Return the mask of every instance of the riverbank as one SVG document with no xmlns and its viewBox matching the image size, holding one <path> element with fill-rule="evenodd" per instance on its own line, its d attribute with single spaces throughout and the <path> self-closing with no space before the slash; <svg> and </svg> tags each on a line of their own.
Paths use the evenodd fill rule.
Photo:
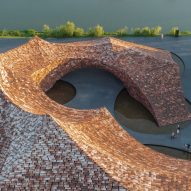
<svg viewBox="0 0 191 191">
<path fill-rule="evenodd" d="M 0 36 L 0 39 L 18 39 L 29 38 L 33 38 L 31 37 L 25 37 L 11 36 Z"/>
<path fill-rule="evenodd" d="M 57 38 L 76 37 L 74 38 L 81 37 L 147 37 L 168 36 L 191 36 L 191 32 L 190 30 L 184 31 L 180 31 L 179 27 L 172 27 L 169 32 L 165 33 L 163 33 L 162 28 L 161 26 L 149 27 L 148 26 L 142 27 L 138 27 L 130 29 L 126 26 L 121 28 L 119 28 L 113 31 L 105 31 L 104 27 L 100 25 L 97 25 L 93 27 L 91 27 L 87 30 L 81 27 L 78 27 L 74 22 L 68 21 L 67 23 L 52 28 L 48 25 L 43 25 L 42 30 L 43 31 L 38 31 L 34 29 L 20 30 L 0 30 L 0 38 L 12 38 L 29 37 L 38 36 L 42 38 Z"/>
<path fill-rule="evenodd" d="M 163 38 L 167 37 L 178 38 L 172 35 L 165 34 L 165 36 L 163 33 L 163 36 L 159 35 L 155 36 L 151 36 L 135 35 L 131 34 L 133 35 L 128 34 L 130 35 L 119 36 L 117 35 L 107 35 L 101 36 L 102 39 L 104 37 L 124 38 L 127 37 L 132 38 L 130 37 L 135 38 L 152 38 L 154 37 Z M 87 34 L 87 36 L 73 37 L 47 37 L 39 36 L 40 37 L 47 40 L 50 39 L 82 39 L 101 38 L 99 37 L 88 36 Z M 24 37 L 16 36 L 0 36 L 0 39 L 30 39 L 34 37 L 35 36 L 28 37 L 22 36 Z M 180 35 L 177 37 L 191 37 L 191 34 L 186 34 L 188 35 Z M 35 35 L 37 36 L 39 35 Z"/>
</svg>

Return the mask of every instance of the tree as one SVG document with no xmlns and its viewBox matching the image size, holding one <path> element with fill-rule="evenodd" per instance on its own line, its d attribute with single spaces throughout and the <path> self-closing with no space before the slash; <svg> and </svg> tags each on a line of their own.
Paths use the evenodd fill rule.
<svg viewBox="0 0 191 191">
<path fill-rule="evenodd" d="M 10 36 L 20 36 L 18 37 L 22 36 L 22 35 L 21 31 L 17 30 L 10 30 L 6 33 Z"/>
<path fill-rule="evenodd" d="M 142 32 L 141 28 L 136 28 L 134 29 L 133 30 L 133 34 L 138 36 L 142 34 Z"/>
<path fill-rule="evenodd" d="M 58 38 L 64 37 L 63 36 L 63 35 L 61 31 L 61 26 L 57 27 L 56 28 L 52 30 L 51 35 L 51 37 Z"/>
<path fill-rule="evenodd" d="M 2 29 L 1 36 L 8 36 L 9 35 L 7 30 L 5 28 L 3 31 Z"/>
<path fill-rule="evenodd" d="M 24 32 L 27 37 L 32 37 L 36 35 L 37 33 L 38 32 L 34 29 L 27 29 L 29 30 L 25 30 Z"/>
<path fill-rule="evenodd" d="M 172 27 L 169 34 L 175 36 L 177 30 L 179 30 L 179 27 Z"/>
<path fill-rule="evenodd" d="M 97 25 L 95 28 L 95 34 L 93 34 L 97 37 L 100 37 L 104 35 L 104 29 L 101 25 Z"/>
<path fill-rule="evenodd" d="M 83 28 L 78 28 L 78 26 L 75 30 L 73 35 L 76 37 L 82 37 L 84 34 L 85 33 Z"/>
<path fill-rule="evenodd" d="M 75 24 L 72 22 L 68 21 L 67 23 L 59 26 L 54 29 L 52 29 L 50 34 L 52 34 L 49 36 L 58 38 L 67 37 L 73 37 L 76 30 L 76 35 L 80 33 L 82 33 L 82 32 L 81 28 L 76 28 Z M 47 26 L 46 29 L 47 30 L 48 30 Z"/>
<path fill-rule="evenodd" d="M 51 27 L 50 29 L 49 25 L 45 25 L 47 24 L 43 25 L 43 33 L 45 37 L 50 37 L 51 35 Z"/>
<path fill-rule="evenodd" d="M 100 25 L 95 26 L 94 28 L 90 28 L 88 33 L 90 37 L 91 36 L 98 37 L 102 37 L 103 36 L 105 32 L 104 33 L 104 28 Z"/>
<path fill-rule="evenodd" d="M 116 35 L 120 36 L 124 36 L 128 35 L 128 27 L 124 26 L 126 27 L 119 29 L 116 31 Z"/>
<path fill-rule="evenodd" d="M 72 22 L 68 21 L 65 25 L 60 25 L 59 29 L 61 30 L 59 32 L 62 37 L 72 37 L 74 33 L 75 29 L 75 24 Z"/>
<path fill-rule="evenodd" d="M 153 28 L 151 28 L 151 32 L 150 30 L 152 36 L 156 36 L 161 34 L 162 28 L 161 26 L 157 26 Z"/>
<path fill-rule="evenodd" d="M 151 33 L 151 31 L 149 27 L 143 27 L 141 30 L 141 34 L 145 36 L 149 36 Z"/>
</svg>

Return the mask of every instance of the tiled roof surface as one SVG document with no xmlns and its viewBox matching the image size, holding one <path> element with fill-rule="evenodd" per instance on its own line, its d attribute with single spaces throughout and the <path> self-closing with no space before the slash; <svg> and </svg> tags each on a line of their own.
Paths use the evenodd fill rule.
<svg viewBox="0 0 191 191">
<path fill-rule="evenodd" d="M 102 68 L 112 73 L 120 79 L 129 91 L 130 95 L 142 103 L 153 115 L 159 125 L 165 125 L 191 119 L 191 116 L 186 107 L 181 85 L 178 65 L 173 61 L 169 52 L 118 40 L 113 38 L 105 38 L 97 40 L 84 42 L 55 44 L 57 43 L 50 43 L 36 37 L 24 45 L 0 55 L 0 87 L 9 100 L 24 110 L 36 114 L 47 114 L 60 125 L 85 153 L 102 168 L 113 178 L 118 181 L 126 188 L 134 190 L 191 190 L 191 166 L 189 161 L 178 160 L 155 152 L 139 143 L 126 132 L 119 125 L 107 110 L 103 108 L 96 110 L 79 110 L 63 106 L 49 99 L 44 92 L 48 89 L 60 78 L 67 73 L 73 70 L 84 67 L 95 67 Z"/>
</svg>

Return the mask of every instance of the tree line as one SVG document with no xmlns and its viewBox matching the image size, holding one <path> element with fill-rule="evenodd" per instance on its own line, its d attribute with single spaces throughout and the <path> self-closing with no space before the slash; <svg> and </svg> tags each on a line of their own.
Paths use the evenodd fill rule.
<svg viewBox="0 0 191 191">
<path fill-rule="evenodd" d="M 20 30 L 9 30 L 3 29 L 5 30 L 0 30 L 0 36 L 5 37 L 28 37 L 39 36 L 43 38 L 54 38 L 75 37 L 94 37 L 113 36 L 157 36 L 161 35 L 162 31 L 162 26 L 150 27 L 134 28 L 130 30 L 126 27 L 120 28 L 113 32 L 107 32 L 105 31 L 103 26 L 99 25 L 97 25 L 94 27 L 89 28 L 87 31 L 85 30 L 81 27 L 76 26 L 74 22 L 68 21 L 66 23 L 56 27 L 52 28 L 48 25 L 43 25 L 42 30 L 43 31 L 38 31 L 34 29 Z M 168 34 L 165 35 L 168 35 L 175 36 L 176 32 L 180 28 L 176 27 L 172 27 Z M 181 30 L 180 35 L 191 35 L 191 31 L 182 31 Z"/>
</svg>

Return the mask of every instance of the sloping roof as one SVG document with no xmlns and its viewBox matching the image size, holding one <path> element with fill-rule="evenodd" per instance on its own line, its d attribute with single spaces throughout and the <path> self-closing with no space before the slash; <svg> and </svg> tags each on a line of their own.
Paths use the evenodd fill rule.
<svg viewBox="0 0 191 191">
<path fill-rule="evenodd" d="M 146 184 L 148 188 L 154 189 L 162 187 L 167 188 L 176 188 L 177 184 L 186 184 L 191 190 L 191 167 L 190 162 L 170 158 L 150 150 L 139 143 L 125 132 L 118 124 L 108 111 L 104 108 L 97 110 L 79 110 L 62 106 L 50 99 L 45 95 L 44 91 L 48 89 L 61 77 L 67 73 L 78 68 L 85 67 L 99 67 L 109 71 L 118 77 L 124 84 L 128 90 L 131 96 L 138 100 L 152 113 L 159 125 L 165 125 L 191 119 L 191 116 L 186 106 L 181 85 L 178 65 L 173 61 L 169 52 L 112 38 L 105 38 L 91 41 L 68 43 L 50 43 L 36 37 L 27 43 L 15 49 L 9 51 L 0 55 L 0 88 L 13 103 L 26 111 L 38 114 L 49 114 L 89 156 L 114 178 L 123 184 L 126 188 L 135 188 L 135 190 L 141 190 L 141 185 Z M 179 183 L 175 182 L 178 176 Z"/>
</svg>

